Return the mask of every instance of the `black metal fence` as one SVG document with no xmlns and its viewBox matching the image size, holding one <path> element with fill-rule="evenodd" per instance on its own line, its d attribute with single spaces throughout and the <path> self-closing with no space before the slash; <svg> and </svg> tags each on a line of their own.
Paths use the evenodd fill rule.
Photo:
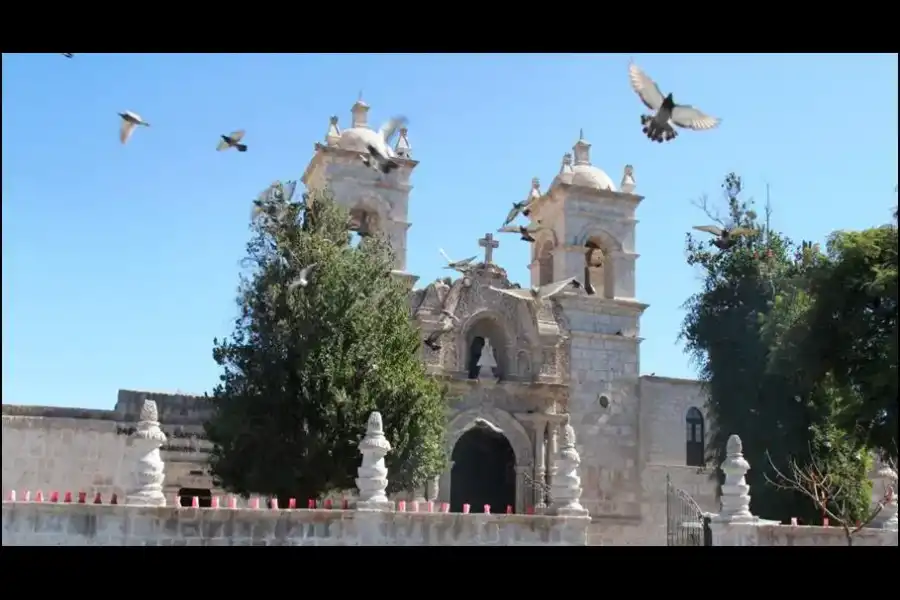
<svg viewBox="0 0 900 600">
<path fill-rule="evenodd" d="M 710 517 L 705 515 L 693 498 L 684 491 L 674 487 L 667 475 L 666 482 L 666 524 L 667 546 L 712 546 L 712 537 L 709 523 Z"/>
</svg>

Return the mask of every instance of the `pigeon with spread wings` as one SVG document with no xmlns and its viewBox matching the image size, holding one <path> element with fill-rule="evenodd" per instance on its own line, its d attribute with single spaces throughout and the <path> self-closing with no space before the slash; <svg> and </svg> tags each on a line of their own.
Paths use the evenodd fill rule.
<svg viewBox="0 0 900 600">
<path fill-rule="evenodd" d="M 247 145 L 240 143 L 245 135 L 245 130 L 237 130 L 227 135 L 220 135 L 221 139 L 217 146 L 216 151 L 223 151 L 231 148 L 235 148 L 240 152 L 247 152 Z"/>
<path fill-rule="evenodd" d="M 447 269 L 452 269 L 464 273 L 471 269 L 472 265 L 471 263 L 478 257 L 474 256 L 459 260 L 454 261 L 447 255 L 443 249 L 439 248 L 438 250 L 448 263 L 444 268 Z"/>
<path fill-rule="evenodd" d="M 641 115 L 642 131 L 651 140 L 661 143 L 675 139 L 678 135 L 674 126 L 697 131 L 709 130 L 718 126 L 720 119 L 707 115 L 693 106 L 676 104 L 671 93 L 664 96 L 655 82 L 634 63 L 629 63 L 629 78 L 632 87 L 642 101 L 655 114 Z"/>
<path fill-rule="evenodd" d="M 583 287 L 581 283 L 574 276 L 566 279 L 544 285 L 539 287 L 506 289 L 489 286 L 493 291 L 532 303 L 539 303 L 557 294 L 568 287 L 573 287 L 577 289 Z"/>
<path fill-rule="evenodd" d="M 288 286 L 288 290 L 291 292 L 299 288 L 306 288 L 309 284 L 309 280 L 312 270 L 316 268 L 319 265 L 316 263 L 311 263 L 302 269 L 296 278 L 293 279 Z"/>
<path fill-rule="evenodd" d="M 131 111 L 126 111 L 118 114 L 122 120 L 120 131 L 120 140 L 122 144 L 126 144 L 130 138 L 134 130 L 139 126 L 149 127 L 149 123 L 145 122 L 138 114 Z"/>
<path fill-rule="evenodd" d="M 442 336 L 454 330 L 460 322 L 458 317 L 446 310 L 441 310 L 441 318 L 438 329 L 432 331 L 424 341 L 425 345 L 432 350 L 439 351 L 442 347 L 439 342 Z"/>
<path fill-rule="evenodd" d="M 400 166 L 389 144 L 391 139 L 401 127 L 405 126 L 407 119 L 403 116 L 396 116 L 387 121 L 377 133 L 366 128 L 359 128 L 357 134 L 365 146 L 366 153 L 360 153 L 360 159 L 366 166 L 386 175 Z"/>
<path fill-rule="evenodd" d="M 693 229 L 714 235 L 717 238 L 711 243 L 721 250 L 728 250 L 738 243 L 738 237 L 755 234 L 755 230 L 749 228 L 737 227 L 731 229 L 710 225 L 704 226 L 694 226 Z"/>
<path fill-rule="evenodd" d="M 546 228 L 541 225 L 540 220 L 532 224 L 522 226 L 518 225 L 506 225 L 497 230 L 500 233 L 516 233 L 521 236 L 521 240 L 529 242 L 534 242 L 535 240 L 533 234 Z"/>
</svg>

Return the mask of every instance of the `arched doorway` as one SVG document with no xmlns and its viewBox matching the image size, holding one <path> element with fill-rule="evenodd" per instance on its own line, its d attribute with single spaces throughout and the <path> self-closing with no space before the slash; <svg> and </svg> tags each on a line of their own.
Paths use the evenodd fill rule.
<svg viewBox="0 0 900 600">
<path fill-rule="evenodd" d="M 511 445 L 503 433 L 491 429 L 485 425 L 477 425 L 459 437 L 452 453 L 453 466 L 451 473 L 450 498 L 451 512 L 461 512 L 464 503 L 470 504 L 472 512 L 482 512 L 484 504 L 490 504 L 492 512 L 499 513 L 505 512 L 507 506 L 515 506 L 516 494 L 515 456 Z"/>
</svg>

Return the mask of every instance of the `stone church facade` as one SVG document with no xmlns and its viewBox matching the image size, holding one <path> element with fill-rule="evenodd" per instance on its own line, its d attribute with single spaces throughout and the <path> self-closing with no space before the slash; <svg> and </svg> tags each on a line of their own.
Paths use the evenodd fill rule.
<svg viewBox="0 0 900 600">
<path fill-rule="evenodd" d="M 592 514 L 591 541 L 608 545 L 665 544 L 666 479 L 693 496 L 704 510 L 715 510 L 715 487 L 702 460 L 708 428 L 702 391 L 696 381 L 640 375 L 640 317 L 647 306 L 636 299 L 635 213 L 643 197 L 636 194 L 632 167 L 626 167 L 620 186 L 590 161 L 590 144 L 581 136 L 546 189 L 532 179 L 530 220 L 540 220 L 545 228 L 533 236 L 530 286 L 583 275 L 587 242 L 601 248 L 604 260 L 590 269 L 595 295 L 572 289 L 537 307 L 490 289 L 518 287 L 491 258 L 497 243 L 489 233 L 479 243 L 485 255 L 469 272 L 434 282 L 410 291 L 410 311 L 425 335 L 439 326 L 442 311 L 450 311 L 460 320 L 456 330 L 442 338 L 438 352 L 424 347 L 422 358 L 430 372 L 448 381 L 451 397 L 447 442 L 450 467 L 437 481 L 411 495 L 450 503 L 455 511 L 463 504 L 509 506 L 522 513 L 546 505 L 553 474 L 551 466 L 562 424 L 568 421 L 575 429 L 581 461 L 582 503 Z M 144 398 L 157 400 L 161 421 L 171 443 L 163 450 L 168 467 L 166 485 L 171 494 L 184 490 L 217 493 L 204 467 L 203 406 L 196 397 L 122 390 L 114 411 L 77 411 L 38 407 L 3 406 L 3 489 L 77 488 L 103 492 L 120 489 L 121 467 L 115 463 L 131 421 Z M 414 286 L 418 277 L 406 271 L 407 237 L 412 176 L 416 166 L 406 129 L 400 131 L 395 148 L 400 167 L 388 175 L 380 175 L 359 162 L 360 129 L 368 127 L 368 106 L 360 99 L 351 109 L 351 127 L 342 130 L 333 116 L 323 143 L 318 144 L 302 179 L 309 190 L 327 188 L 365 230 L 386 235 L 395 251 L 394 274 Z"/>
</svg>

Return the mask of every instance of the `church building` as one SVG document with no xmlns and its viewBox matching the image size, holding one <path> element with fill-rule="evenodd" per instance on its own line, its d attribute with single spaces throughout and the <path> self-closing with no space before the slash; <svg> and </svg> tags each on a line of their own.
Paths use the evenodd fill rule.
<svg viewBox="0 0 900 600">
<path fill-rule="evenodd" d="M 360 162 L 361 131 L 368 128 L 368 105 L 360 99 L 351 107 L 351 126 L 343 130 L 332 116 L 324 141 L 318 144 L 302 179 L 309 190 L 327 188 L 363 230 L 387 236 L 395 253 L 394 275 L 409 281 L 411 314 L 426 335 L 440 326 L 443 310 L 460 319 L 454 331 L 442 337 L 439 350 L 422 347 L 422 359 L 431 373 L 446 380 L 450 388 L 447 441 L 450 466 L 444 474 L 411 496 L 451 503 L 451 510 L 460 511 L 463 503 L 538 512 L 550 501 L 554 456 L 564 423 L 573 425 L 581 464 L 582 504 L 591 514 L 590 543 L 609 545 L 665 545 L 667 482 L 693 497 L 703 510 L 715 510 L 715 485 L 703 460 L 708 424 L 703 393 L 697 381 L 640 375 L 640 318 L 647 306 L 636 298 L 635 214 L 640 204 L 633 169 L 626 165 L 618 187 L 605 171 L 591 163 L 590 144 L 580 135 L 547 188 L 532 178 L 529 194 L 531 222 L 540 220 L 544 228 L 534 234 L 529 287 L 584 275 L 586 245 L 596 247 L 598 259 L 590 262 L 589 272 L 594 294 L 570 287 L 542 303 L 528 302 L 494 290 L 519 287 L 492 258 L 498 243 L 489 232 L 479 242 L 485 255 L 463 273 L 416 288 L 417 276 L 407 271 L 407 235 L 410 225 L 411 182 L 417 165 L 406 128 L 400 130 L 394 149 L 399 167 L 384 176 Z M 3 494 L 12 489 L 85 489 L 90 494 L 122 491 L 122 448 L 144 398 L 156 401 L 168 443 L 162 451 L 167 466 L 165 492 L 185 497 L 218 494 L 206 470 L 207 443 L 203 438 L 204 404 L 197 396 L 121 390 L 114 411 L 3 405 Z"/>
</svg>

